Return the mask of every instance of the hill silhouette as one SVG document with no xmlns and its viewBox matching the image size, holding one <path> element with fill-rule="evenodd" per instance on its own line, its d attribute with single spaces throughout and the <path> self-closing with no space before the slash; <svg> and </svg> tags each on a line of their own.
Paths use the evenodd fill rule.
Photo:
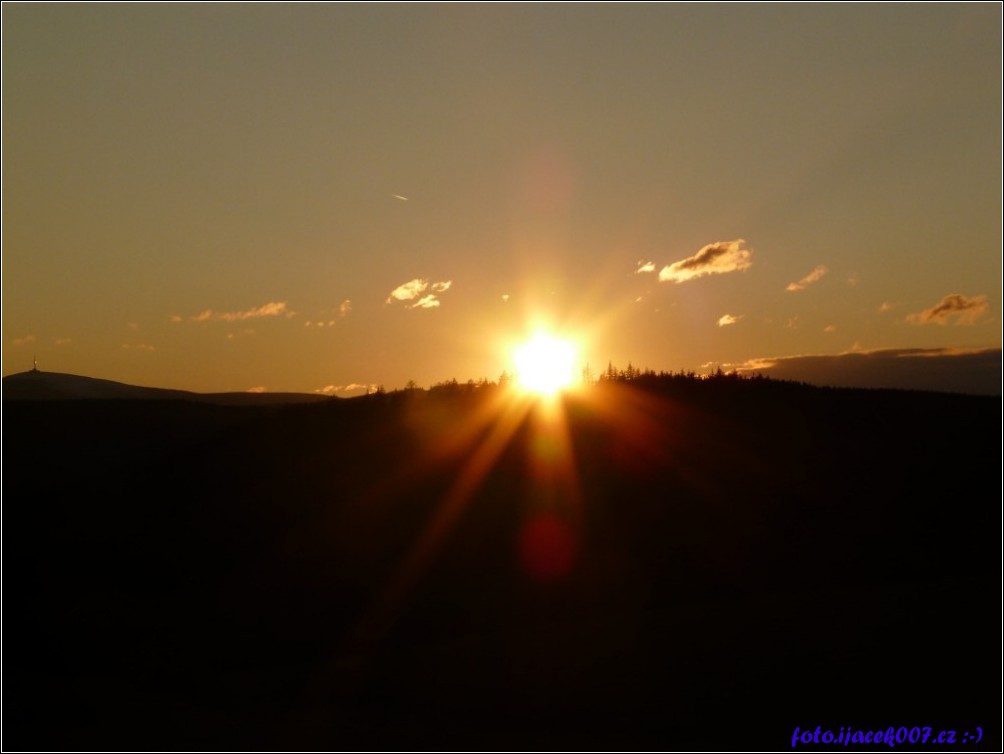
<svg viewBox="0 0 1004 754">
<path fill-rule="evenodd" d="M 48 372 L 35 369 L 2 377 L 2 387 L 4 398 L 10 400 L 181 400 L 230 405 L 259 405 L 281 403 L 308 403 L 332 400 L 329 396 L 297 393 L 239 392 L 209 393 L 198 393 L 189 391 L 131 385 L 114 381 L 64 373 Z"/>
<path fill-rule="evenodd" d="M 976 749 L 1000 748 L 999 697 L 993 695 L 1000 630 L 999 398 L 932 393 L 815 388 L 772 380 L 653 378 L 603 382 L 548 409 L 522 402 L 497 385 L 450 385 L 306 405 L 230 406 L 184 400 L 12 400 L 4 382 L 4 746 L 9 749 L 543 749 L 776 750 L 790 747 L 793 730 L 919 726 L 985 732 Z"/>
</svg>

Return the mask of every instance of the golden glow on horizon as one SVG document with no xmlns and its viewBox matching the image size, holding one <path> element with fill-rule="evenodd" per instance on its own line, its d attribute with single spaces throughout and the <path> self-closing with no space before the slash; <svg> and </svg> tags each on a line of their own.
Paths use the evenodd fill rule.
<svg viewBox="0 0 1004 754">
<path fill-rule="evenodd" d="M 516 347 L 513 353 L 517 386 L 524 391 L 544 397 L 551 397 L 568 388 L 575 382 L 575 365 L 577 357 L 577 349 L 570 340 L 557 337 L 540 330 L 528 340 Z"/>
</svg>

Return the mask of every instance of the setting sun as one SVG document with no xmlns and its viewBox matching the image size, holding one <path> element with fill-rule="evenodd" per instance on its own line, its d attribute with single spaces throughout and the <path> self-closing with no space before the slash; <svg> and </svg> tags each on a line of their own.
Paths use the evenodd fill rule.
<svg viewBox="0 0 1004 754">
<path fill-rule="evenodd" d="M 524 390 L 542 396 L 552 396 L 572 385 L 575 378 L 576 349 L 571 341 L 553 336 L 546 333 L 538 333 L 516 348 L 513 355 L 515 364 L 517 384 Z"/>
</svg>

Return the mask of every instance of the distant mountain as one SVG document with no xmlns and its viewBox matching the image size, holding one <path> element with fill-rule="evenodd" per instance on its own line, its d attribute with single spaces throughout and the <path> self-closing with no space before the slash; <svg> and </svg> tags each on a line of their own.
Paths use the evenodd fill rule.
<svg viewBox="0 0 1004 754">
<path fill-rule="evenodd" d="M 190 391 L 130 385 L 114 381 L 70 374 L 33 370 L 2 377 L 2 399 L 7 400 L 29 400 L 34 401 L 69 400 L 177 400 L 225 405 L 256 405 L 324 402 L 336 399 L 327 396 L 303 393 L 253 393 L 245 392 L 199 393 Z"/>
</svg>

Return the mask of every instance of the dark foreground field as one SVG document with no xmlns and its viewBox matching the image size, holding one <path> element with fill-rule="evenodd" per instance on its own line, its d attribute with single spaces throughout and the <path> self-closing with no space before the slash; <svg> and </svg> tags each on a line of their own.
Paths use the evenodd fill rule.
<svg viewBox="0 0 1004 754">
<path fill-rule="evenodd" d="M 301 406 L 222 406 L 181 401 L 5 401 L 3 407 L 3 749 L 477 749 L 789 749 L 795 727 L 864 730 L 903 726 L 956 731 L 956 743 L 922 749 L 1000 749 L 1000 398 L 883 391 L 828 390 L 775 382 L 724 380 L 596 385 L 587 397 L 566 399 L 563 424 L 514 404 L 493 387 L 401 393 Z"/>
</svg>

